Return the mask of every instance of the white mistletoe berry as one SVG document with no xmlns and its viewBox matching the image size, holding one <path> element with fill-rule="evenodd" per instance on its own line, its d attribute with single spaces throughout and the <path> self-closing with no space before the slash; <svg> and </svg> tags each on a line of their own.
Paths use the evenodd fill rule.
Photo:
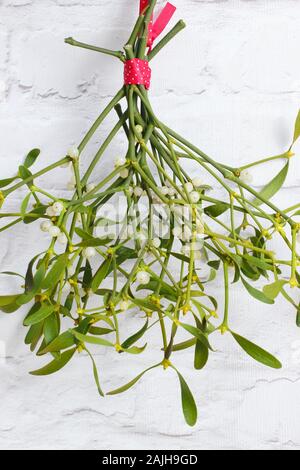
<svg viewBox="0 0 300 470">
<path fill-rule="evenodd" d="M 142 188 L 137 186 L 137 187 L 134 188 L 134 195 L 138 197 L 141 197 L 143 194 L 143 190 Z"/>
<path fill-rule="evenodd" d="M 246 184 L 251 184 L 253 181 L 253 177 L 252 173 L 247 170 L 242 170 L 240 174 L 240 180 Z"/>
<path fill-rule="evenodd" d="M 161 240 L 158 238 L 154 238 L 152 242 L 152 243 L 155 248 L 159 248 L 161 245 Z"/>
<path fill-rule="evenodd" d="M 150 281 L 150 274 L 145 271 L 140 271 L 137 275 L 137 282 L 142 285 L 145 285 L 149 283 Z"/>
<path fill-rule="evenodd" d="M 91 259 L 91 258 L 95 257 L 97 252 L 96 252 L 95 248 L 91 247 L 88 247 L 84 249 L 82 253 L 83 257 L 87 259 Z"/>
<path fill-rule="evenodd" d="M 51 237 L 56 238 L 60 235 L 61 231 L 60 230 L 57 226 L 53 226 L 49 229 L 49 233 Z"/>
<path fill-rule="evenodd" d="M 198 192 L 197 191 L 193 191 L 192 193 L 191 191 L 190 198 L 192 203 L 198 203 L 200 199 L 200 196 Z"/>
<path fill-rule="evenodd" d="M 73 160 L 77 160 L 79 157 L 79 149 L 75 146 L 73 146 L 68 150 L 67 155 Z"/>
<path fill-rule="evenodd" d="M 137 125 L 136 124 L 135 129 L 138 134 L 142 134 L 143 130 L 143 127 L 141 125 Z"/>
<path fill-rule="evenodd" d="M 61 213 L 64 209 L 64 205 L 59 201 L 58 201 L 54 203 L 52 207 L 54 212 L 55 212 L 55 215 L 60 215 Z"/>
<path fill-rule="evenodd" d="M 192 183 L 190 182 L 189 182 L 185 184 L 184 187 L 187 192 L 190 193 L 193 191 L 194 187 Z"/>
<path fill-rule="evenodd" d="M 192 181 L 194 187 L 197 188 L 201 187 L 202 185 L 202 181 L 200 177 L 195 177 Z"/>
<path fill-rule="evenodd" d="M 115 160 L 115 166 L 117 167 L 121 167 L 125 165 L 126 163 L 126 158 L 124 157 L 117 157 Z"/>
<path fill-rule="evenodd" d="M 129 172 L 129 170 L 127 169 L 123 169 L 120 173 L 120 177 L 124 179 L 128 178 Z"/>
<path fill-rule="evenodd" d="M 45 232 L 49 232 L 50 228 L 53 226 L 52 222 L 47 220 L 47 221 L 42 222 L 40 226 L 41 231 Z"/>
<path fill-rule="evenodd" d="M 300 243 L 300 232 L 298 232 L 296 237 L 297 243 Z"/>
<path fill-rule="evenodd" d="M 50 217 L 56 217 L 57 214 L 56 213 L 54 209 L 53 210 L 53 206 L 49 206 L 51 207 L 48 207 L 46 211 L 46 215 Z"/>
<path fill-rule="evenodd" d="M 62 232 L 58 235 L 57 240 L 60 244 L 64 245 L 68 242 L 67 235 L 66 237 L 65 233 L 62 233 Z"/>
</svg>

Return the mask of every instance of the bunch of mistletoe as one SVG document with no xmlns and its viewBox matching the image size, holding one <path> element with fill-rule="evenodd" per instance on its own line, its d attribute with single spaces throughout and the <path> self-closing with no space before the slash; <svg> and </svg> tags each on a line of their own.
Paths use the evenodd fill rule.
<svg viewBox="0 0 300 470">
<path fill-rule="evenodd" d="M 37 149 L 30 151 L 15 177 L 0 181 L 0 189 L 2 232 L 20 223 L 38 223 L 42 231 L 49 234 L 49 248 L 31 260 L 24 278 L 23 291 L 0 297 L 0 309 L 7 314 L 26 306 L 28 312 L 23 323 L 28 329 L 25 341 L 32 351 L 37 350 L 37 356 L 51 356 L 48 364 L 30 374 L 40 376 L 54 373 L 61 369 L 78 353 L 85 351 L 90 357 L 99 394 L 104 396 L 93 356 L 88 348 L 89 344 L 113 349 L 124 357 L 143 353 L 147 345 L 149 329 L 157 327 L 162 339 L 162 359 L 125 385 L 107 394 L 114 395 L 130 389 L 147 372 L 154 368 L 172 369 L 177 373 L 181 389 L 183 413 L 188 424 L 194 425 L 198 417 L 194 398 L 185 380 L 175 366 L 177 351 L 192 348 L 195 369 L 202 369 L 214 351 L 210 341 L 214 334 L 229 334 L 249 356 L 267 366 L 280 369 L 281 364 L 275 357 L 232 330 L 229 321 L 229 284 L 241 282 L 250 295 L 264 303 L 273 304 L 280 293 L 295 309 L 298 327 L 300 323 L 299 309 L 291 288 L 297 288 L 300 284 L 298 245 L 300 225 L 293 218 L 299 214 L 300 203 L 283 210 L 273 205 L 272 198 L 281 188 L 287 175 L 293 146 L 300 134 L 300 113 L 297 117 L 292 145 L 285 153 L 238 168 L 230 167 L 214 160 L 160 121 L 152 108 L 146 87 L 137 82 L 123 86 L 100 115 L 79 145 L 70 149 L 64 158 L 35 173 L 30 170 L 40 153 Z M 156 1 L 152 0 L 141 13 L 123 51 L 114 51 L 84 44 L 68 38 L 67 43 L 113 56 L 126 65 L 137 59 L 143 64 L 150 62 L 158 53 L 185 25 L 182 20 L 153 48 L 147 49 L 149 28 Z M 59 198 L 38 186 L 38 178 L 61 166 L 71 167 L 74 193 L 69 199 Z M 115 166 L 107 177 L 97 180 L 95 169 L 102 156 L 120 131 L 128 141 L 127 153 L 116 158 Z M 112 112 L 116 112 L 119 119 L 99 148 L 85 173 L 81 174 L 80 160 L 86 157 L 85 148 L 103 121 Z M 279 159 L 284 164 L 280 172 L 258 193 L 251 185 L 249 168 Z M 121 196 L 126 200 L 126 211 L 115 221 L 101 216 L 101 207 Z M 225 281 L 221 295 L 225 309 L 221 319 L 217 300 L 209 293 L 209 286 L 220 270 Z M 27 194 L 16 214 L 4 211 L 6 199 L 26 187 Z M 125 338 L 122 328 L 131 309 L 139 310 L 136 329 L 130 337 Z M 285 260 L 269 248 L 273 238 L 285 245 L 289 254 Z M 225 192 L 222 201 L 215 197 L 213 189 L 205 184 L 208 174 Z M 185 161 L 193 161 L 197 166 L 196 178 L 191 178 L 184 168 Z M 263 290 L 253 286 L 253 281 L 265 280 Z M 110 234 L 114 223 L 118 228 L 117 234 Z M 169 226 L 166 233 L 159 229 L 161 224 Z M 99 228 L 107 230 L 104 236 L 99 236 Z M 6 275 L 20 275 L 7 271 Z M 142 200 L 144 211 L 139 208 Z"/>
</svg>

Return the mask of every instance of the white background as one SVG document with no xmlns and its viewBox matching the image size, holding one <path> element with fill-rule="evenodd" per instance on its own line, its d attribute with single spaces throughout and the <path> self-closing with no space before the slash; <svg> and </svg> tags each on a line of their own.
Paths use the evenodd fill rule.
<svg viewBox="0 0 300 470">
<path fill-rule="evenodd" d="M 99 399 L 93 384 L 90 362 L 85 355 L 77 356 L 63 372 L 48 378 L 33 378 L 27 372 L 43 364 L 45 360 L 34 358 L 23 344 L 24 330 L 21 324 L 25 311 L 9 316 L 0 315 L 0 393 L 0 448 L 113 449 L 296 449 L 300 449 L 300 338 L 294 311 L 280 299 L 274 307 L 258 303 L 239 287 L 233 287 L 231 302 L 231 322 L 237 331 L 267 348 L 283 361 L 283 370 L 275 371 L 260 366 L 244 355 L 230 337 L 216 337 L 213 342 L 217 352 L 213 354 L 207 368 L 201 372 L 193 371 L 191 351 L 176 356 L 176 364 L 190 384 L 199 407 L 199 421 L 195 428 L 189 428 L 183 422 L 177 378 L 169 371 L 157 370 L 145 377 L 134 389 L 120 397 Z M 151 95 L 154 107 L 160 117 L 211 155 L 228 164 L 235 165 L 285 151 L 290 144 L 294 120 L 299 107 L 300 87 L 299 72 L 300 6 L 298 0 L 176 0 L 176 19 L 185 18 L 188 28 L 153 61 L 153 80 Z M 64 45 L 63 38 L 69 36 L 105 47 L 121 49 L 135 18 L 138 0 L 0 0 L 0 174 L 2 178 L 12 175 L 28 150 L 36 146 L 42 149 L 40 167 L 64 155 L 70 144 L 78 143 L 84 132 L 120 86 L 122 79 L 122 65 L 114 59 Z M 25 270 L 29 260 L 40 248 L 47 246 L 47 240 L 35 226 L 19 227 L 0 235 L 0 270 Z M 105 391 L 122 384 L 154 362 L 151 352 L 137 358 L 113 355 L 100 351 L 96 357 Z M 286 206 L 300 201 L 299 153 L 291 162 L 291 171 L 280 195 L 275 198 L 277 203 Z M 68 177 L 64 169 L 42 180 L 43 186 L 64 196 Z M 258 188 L 279 167 L 267 165 L 256 174 L 254 183 Z M 0 285 L 0 294 L 18 291 L 19 281 L 2 277 Z M 109 119 L 97 134 L 93 146 L 97 146 L 113 123 Z M 120 138 L 105 157 L 109 163 L 123 147 Z M 160 339 L 156 330 L 148 339 L 159 355 Z M 134 331 L 141 321 L 130 318 L 128 330 Z M 222 299 L 221 282 L 216 282 L 214 289 Z M 96 169 L 100 177 L 107 171 L 105 165 Z M 88 162 L 94 150 L 92 145 L 85 157 Z M 12 199 L 9 204 L 13 207 L 17 201 Z"/>
</svg>

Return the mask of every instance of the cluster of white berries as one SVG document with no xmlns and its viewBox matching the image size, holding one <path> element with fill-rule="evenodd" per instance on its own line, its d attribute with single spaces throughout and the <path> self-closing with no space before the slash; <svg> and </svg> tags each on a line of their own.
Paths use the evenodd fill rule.
<svg viewBox="0 0 300 470">
<path fill-rule="evenodd" d="M 124 167 L 126 165 L 127 161 L 125 157 L 117 157 L 115 160 L 115 167 L 118 168 Z M 120 174 L 121 178 L 125 179 L 127 178 L 129 174 L 129 170 L 127 168 L 123 168 L 120 170 Z"/>
<path fill-rule="evenodd" d="M 129 187 L 128 189 L 128 193 L 130 196 L 134 195 L 139 198 L 144 195 L 146 195 L 146 191 L 144 191 L 141 187 L 137 186 L 133 187 Z"/>
<path fill-rule="evenodd" d="M 195 178 L 190 182 L 185 183 L 184 186 L 180 187 L 179 189 L 184 192 L 189 194 L 189 197 L 192 203 L 198 203 L 200 199 L 200 195 L 196 189 L 200 188 L 202 184 L 202 180 L 198 177 L 196 178 Z M 160 190 L 164 196 L 175 196 L 177 192 L 176 191 L 174 187 L 172 186 L 171 182 L 167 181 L 165 186 L 163 186 Z"/>
<path fill-rule="evenodd" d="M 57 238 L 58 242 L 62 244 L 66 244 L 68 240 L 67 239 L 66 235 L 55 225 L 49 220 L 45 220 L 47 221 L 42 222 L 40 226 L 41 230 L 46 233 L 49 233 L 52 238 Z M 52 218 L 53 217 L 58 217 L 61 215 L 65 208 L 62 202 L 58 201 L 52 205 L 48 207 L 46 211 L 46 215 Z"/>
<path fill-rule="evenodd" d="M 192 182 L 185 183 L 184 187 L 178 189 L 185 191 L 190 194 L 189 195 L 191 202 L 195 204 L 199 202 L 200 198 L 200 194 L 195 189 L 199 188 L 203 184 L 200 178 L 198 177 L 192 180 Z M 172 197 L 177 195 L 177 192 L 170 181 L 166 180 L 166 185 L 158 188 L 159 192 L 164 196 L 168 196 Z M 139 198 L 147 193 L 139 186 L 133 187 L 129 187 L 128 190 L 129 195 L 134 195 Z M 152 199 L 155 204 L 160 204 L 163 202 L 158 195 L 151 189 L 150 192 Z M 128 172 L 124 174 L 124 178 L 128 176 Z M 123 165 L 125 162 L 123 164 L 123 160 L 121 160 Z"/>
<path fill-rule="evenodd" d="M 240 177 L 239 175 L 240 180 L 246 184 L 251 184 L 253 181 L 253 177 L 252 173 L 251 173 L 247 170 L 243 170 L 242 172 L 241 170 Z"/>
<path fill-rule="evenodd" d="M 52 205 L 47 208 L 46 213 L 49 217 L 57 217 L 61 215 L 61 214 L 64 210 L 64 206 L 59 200 Z"/>
<path fill-rule="evenodd" d="M 184 242 L 187 242 L 191 240 L 192 236 L 192 232 L 191 228 L 187 225 L 181 226 L 183 225 L 179 225 L 174 228 L 172 232 L 175 238 L 176 238 Z M 196 222 L 196 225 L 195 230 L 198 237 L 198 238 L 202 236 L 205 232 L 203 221 L 199 218 L 198 218 Z"/>
<path fill-rule="evenodd" d="M 66 235 L 56 226 L 49 220 L 42 222 L 40 227 L 43 232 L 48 233 L 53 238 L 57 238 L 57 241 L 62 244 L 66 244 L 68 240 L 67 239 Z"/>
</svg>

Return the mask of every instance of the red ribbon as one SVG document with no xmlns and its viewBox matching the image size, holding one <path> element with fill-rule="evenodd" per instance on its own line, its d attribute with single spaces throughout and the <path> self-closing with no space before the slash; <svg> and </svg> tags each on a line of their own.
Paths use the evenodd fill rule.
<svg viewBox="0 0 300 470">
<path fill-rule="evenodd" d="M 124 69 L 124 83 L 127 85 L 133 84 L 144 85 L 146 89 L 149 89 L 151 78 L 151 70 L 147 61 L 139 59 L 132 59 L 127 61 L 126 61 Z M 147 46 L 151 49 L 155 40 L 163 32 L 176 10 L 176 7 L 168 2 L 167 3 L 154 22 L 152 16 L 149 23 Z M 140 0 L 140 13 L 142 13 L 149 4 L 149 0 Z"/>
<path fill-rule="evenodd" d="M 136 58 L 134 59 L 128 60 L 125 62 L 124 73 L 124 83 L 127 85 L 136 84 L 140 85 L 144 85 L 146 89 L 150 89 L 151 74 L 151 70 L 148 61 L 143 60 Z"/>
<path fill-rule="evenodd" d="M 148 40 L 147 45 L 151 48 L 155 40 L 164 30 L 170 21 L 176 10 L 175 6 L 168 2 L 167 3 L 155 21 L 153 23 L 153 16 L 151 19 L 149 25 L 149 29 Z M 149 0 L 140 0 L 140 12 L 142 13 L 148 5 Z"/>
</svg>

